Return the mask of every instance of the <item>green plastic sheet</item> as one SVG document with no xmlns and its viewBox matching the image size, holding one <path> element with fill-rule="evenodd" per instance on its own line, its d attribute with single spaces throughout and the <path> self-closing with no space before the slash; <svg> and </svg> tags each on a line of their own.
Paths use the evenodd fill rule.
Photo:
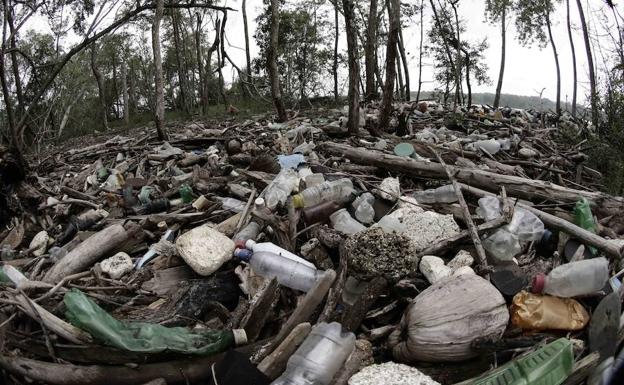
<svg viewBox="0 0 624 385">
<path fill-rule="evenodd" d="M 234 337 L 231 330 L 191 330 L 181 327 L 166 327 L 161 325 L 139 322 L 126 322 L 115 319 L 82 292 L 76 289 L 72 289 L 64 295 L 64 302 L 67 309 L 65 315 L 69 322 L 75 326 L 89 333 L 96 339 L 107 345 L 129 351 L 145 353 L 157 353 L 166 351 L 202 355 L 209 355 L 221 352 L 234 345 Z"/>
</svg>

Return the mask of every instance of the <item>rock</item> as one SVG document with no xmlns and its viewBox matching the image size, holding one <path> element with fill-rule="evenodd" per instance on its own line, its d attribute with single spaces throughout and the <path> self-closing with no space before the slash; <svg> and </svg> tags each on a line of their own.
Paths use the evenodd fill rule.
<svg viewBox="0 0 624 385">
<path fill-rule="evenodd" d="M 437 282 L 451 275 L 452 273 L 452 269 L 444 265 L 444 260 L 436 256 L 426 255 L 421 258 L 419 267 L 421 272 L 427 279 L 432 284 Z"/>
<path fill-rule="evenodd" d="M 457 276 L 467 274 L 474 275 L 476 274 L 472 268 L 468 266 L 462 266 L 455 270 L 454 269 L 452 276 Z"/>
<path fill-rule="evenodd" d="M 417 369 L 407 365 L 390 362 L 380 364 L 372 365 L 364 368 L 349 379 L 348 385 L 441 385 Z"/>
<path fill-rule="evenodd" d="M 101 271 L 109 275 L 113 279 L 118 279 L 125 275 L 133 270 L 133 264 L 132 260 L 129 255 L 124 252 L 119 252 L 113 256 L 104 260 L 100 263 Z"/>
<path fill-rule="evenodd" d="M 36 234 L 30 242 L 29 249 L 31 249 L 34 256 L 38 257 L 44 254 L 48 245 L 49 237 L 48 233 L 45 231 L 41 231 Z"/>
<path fill-rule="evenodd" d="M 388 200 L 393 202 L 397 200 L 400 195 L 400 183 L 398 178 L 389 177 L 384 179 L 379 186 L 377 192 L 379 196 L 383 199 Z"/>
<path fill-rule="evenodd" d="M 539 154 L 537 151 L 529 148 L 522 148 L 518 151 L 518 155 L 524 158 L 531 159 L 529 158 L 534 158 L 540 155 Z"/>
<path fill-rule="evenodd" d="M 464 250 L 460 250 L 452 260 L 447 263 L 447 266 L 454 271 L 462 267 L 467 267 L 471 266 L 474 262 L 474 258 L 472 256 L 469 252 Z"/>
<path fill-rule="evenodd" d="M 191 268 L 197 273 L 204 276 L 208 276 L 220 268 L 224 263 L 230 259 L 235 248 L 234 242 L 217 230 L 205 225 L 193 229 L 183 234 L 176 240 L 175 244 L 180 255 Z"/>
</svg>

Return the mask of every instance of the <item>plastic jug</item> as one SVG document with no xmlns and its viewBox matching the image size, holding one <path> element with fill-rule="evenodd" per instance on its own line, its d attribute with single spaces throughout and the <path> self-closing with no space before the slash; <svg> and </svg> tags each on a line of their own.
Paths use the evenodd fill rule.
<svg viewBox="0 0 624 385">
<path fill-rule="evenodd" d="M 298 174 L 295 170 L 289 169 L 283 169 L 267 187 L 263 193 L 263 197 L 268 208 L 272 210 L 276 208 L 278 204 L 284 204 L 299 182 Z"/>
<path fill-rule="evenodd" d="M 414 193 L 413 197 L 420 203 L 424 204 L 447 203 L 452 203 L 458 200 L 452 185 L 446 185 L 434 189 L 430 189 Z"/>
<path fill-rule="evenodd" d="M 532 294 L 525 291 L 521 291 L 514 296 L 511 308 L 511 320 L 513 325 L 522 329 L 533 330 L 567 330 L 571 331 L 583 329 L 589 321 L 589 316 L 587 312 L 579 302 L 573 299 L 567 298 L 562 298 L 546 295 Z"/>
<path fill-rule="evenodd" d="M 566 338 L 561 338 L 548 344 L 542 348 L 530 354 L 520 357 L 497 368 L 469 382 L 468 385 L 490 385 L 494 384 L 515 385 L 560 385 L 571 374 L 574 364 L 574 357 L 572 347 L 572 342 Z"/>
<path fill-rule="evenodd" d="M 284 373 L 271 384 L 274 385 L 329 385 L 334 375 L 342 366 L 355 347 L 355 335 L 350 332 L 343 332 L 341 323 L 333 322 L 329 324 L 322 322 L 315 326 L 302 344 L 289 359 Z"/>
<path fill-rule="evenodd" d="M 235 256 L 250 264 L 254 272 L 266 278 L 277 278 L 278 283 L 287 287 L 305 292 L 311 289 L 317 280 L 321 277 L 324 272 L 305 264 L 301 263 L 280 255 L 268 252 L 261 252 L 255 253 L 250 250 L 242 249 L 235 250 Z"/>
<path fill-rule="evenodd" d="M 607 259 L 603 257 L 567 263 L 552 270 L 548 275 L 540 274 L 535 277 L 533 281 L 532 288 L 533 292 L 550 294 L 560 297 L 573 297 L 581 295 L 594 293 L 602 289 L 605 285 L 609 277 L 609 268 Z"/>
<path fill-rule="evenodd" d="M 366 229 L 366 227 L 353 218 L 346 209 L 343 208 L 337 211 L 330 216 L 330 220 L 333 228 L 345 234 L 350 235 L 362 231 Z"/>
<path fill-rule="evenodd" d="M 241 248 L 246 248 L 253 251 L 254 253 L 261 252 L 267 252 L 279 255 L 311 267 L 316 269 L 316 266 L 312 263 L 304 259 L 293 253 L 274 244 L 269 242 L 257 243 L 252 239 L 248 239 Z"/>
<path fill-rule="evenodd" d="M 293 203 L 296 208 L 299 208 L 313 206 L 325 201 L 332 201 L 341 202 L 348 199 L 354 191 L 352 181 L 348 178 L 344 178 L 333 181 L 327 181 L 316 186 L 308 188 L 293 197 Z"/>
<path fill-rule="evenodd" d="M 233 238 L 233 240 L 238 248 L 245 248 L 245 242 L 249 240 L 255 240 L 260 232 L 261 226 L 257 223 L 252 221 L 248 224 L 236 234 Z"/>
</svg>

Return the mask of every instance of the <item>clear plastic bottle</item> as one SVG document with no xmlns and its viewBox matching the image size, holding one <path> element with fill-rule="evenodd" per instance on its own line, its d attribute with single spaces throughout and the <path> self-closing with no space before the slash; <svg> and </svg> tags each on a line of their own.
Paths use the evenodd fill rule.
<svg viewBox="0 0 624 385">
<path fill-rule="evenodd" d="M 278 204 L 284 204 L 299 182 L 298 173 L 292 169 L 283 169 L 267 187 L 264 191 L 263 195 L 266 205 L 270 210 L 274 210 Z"/>
<path fill-rule="evenodd" d="M 603 257 L 568 263 L 557 267 L 551 271 L 548 275 L 540 274 L 533 279 L 532 289 L 534 293 L 545 293 L 560 297 L 572 297 L 594 293 L 601 290 L 606 283 L 609 277 L 609 268 L 607 259 Z"/>
<path fill-rule="evenodd" d="M 522 251 L 522 247 L 517 236 L 507 230 L 506 226 L 499 229 L 483 240 L 483 247 L 494 260 L 494 262 L 503 262 L 510 261 L 518 254 Z"/>
<path fill-rule="evenodd" d="M 324 272 L 304 264 L 280 255 L 268 252 L 258 252 L 256 253 L 246 249 L 236 249 L 235 256 L 250 264 L 254 272 L 266 278 L 277 278 L 278 283 L 287 287 L 305 292 L 311 289 L 317 280 L 321 277 Z"/>
<path fill-rule="evenodd" d="M 471 148 L 474 148 L 474 152 L 479 150 L 484 151 L 492 155 L 495 154 L 501 150 L 501 143 L 500 143 L 494 139 L 487 140 L 480 140 L 472 143 Z"/>
<path fill-rule="evenodd" d="M 452 185 L 446 185 L 434 189 L 430 189 L 418 192 L 412 196 L 420 203 L 424 204 L 447 203 L 452 203 L 458 200 Z"/>
<path fill-rule="evenodd" d="M 243 247 L 253 251 L 254 253 L 263 252 L 267 252 L 279 255 L 294 261 L 308 266 L 316 269 L 316 266 L 312 263 L 293 253 L 274 244 L 270 242 L 256 243 L 254 239 L 249 239 L 244 243 Z"/>
<path fill-rule="evenodd" d="M 355 210 L 354 214 L 356 219 L 362 223 L 367 224 L 371 224 L 374 220 L 375 212 L 373 206 L 375 201 L 375 197 L 371 193 L 367 192 L 359 196 L 352 204 L 352 206 Z"/>
<path fill-rule="evenodd" d="M 478 202 L 479 207 L 476 209 L 476 213 L 484 219 L 488 221 L 495 219 L 501 216 L 501 205 L 500 201 L 497 197 L 491 196 L 486 196 L 479 199 Z"/>
<path fill-rule="evenodd" d="M 233 238 L 233 240 L 238 248 L 245 248 L 245 243 L 249 240 L 255 240 L 260 232 L 261 226 L 257 223 L 252 221 L 248 224 L 236 234 Z"/>
<path fill-rule="evenodd" d="M 215 199 L 219 200 L 222 204 L 222 209 L 225 210 L 235 212 L 235 213 L 239 213 L 243 211 L 245 207 L 246 203 L 240 200 L 234 198 L 228 197 L 224 198 L 222 197 L 215 197 Z"/>
<path fill-rule="evenodd" d="M 302 344 L 289 359 L 284 373 L 271 384 L 274 385 L 329 385 L 336 373 L 342 366 L 355 347 L 355 335 L 350 332 L 343 332 L 341 323 L 334 322 L 329 324 L 322 322 L 315 326 Z"/>
<path fill-rule="evenodd" d="M 343 178 L 333 181 L 327 181 L 316 186 L 307 188 L 297 195 L 293 196 L 293 203 L 297 209 L 298 208 L 313 206 L 325 201 L 333 200 L 334 201 L 343 201 L 350 197 L 354 190 L 352 182 L 349 178 Z"/>
<path fill-rule="evenodd" d="M 343 209 L 337 211 L 330 216 L 330 220 L 333 228 L 345 234 L 349 235 L 357 233 L 366 229 L 366 227 L 352 217 L 347 210 L 343 208 Z"/>
<path fill-rule="evenodd" d="M 545 230 L 543 222 L 534 214 L 527 210 L 520 208 L 516 208 L 513 216 L 508 228 L 509 231 L 517 236 L 519 240 L 527 242 L 532 241 L 540 241 Z"/>
</svg>

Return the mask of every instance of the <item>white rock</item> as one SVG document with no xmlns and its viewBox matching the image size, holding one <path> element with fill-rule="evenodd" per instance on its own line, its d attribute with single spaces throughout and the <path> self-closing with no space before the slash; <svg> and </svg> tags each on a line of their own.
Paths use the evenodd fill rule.
<svg viewBox="0 0 624 385">
<path fill-rule="evenodd" d="M 383 199 L 391 201 L 396 201 L 400 195 L 400 183 L 398 178 L 387 177 L 381 182 L 377 191 L 378 191 L 379 196 Z"/>
<path fill-rule="evenodd" d="M 220 232 L 206 225 L 193 229 L 181 235 L 175 242 L 177 248 L 180 255 L 191 268 L 197 273 L 204 276 L 208 276 L 217 270 L 227 261 L 232 257 L 235 246 L 234 242 Z"/>
<path fill-rule="evenodd" d="M 113 256 L 104 260 L 100 263 L 101 271 L 109 275 L 113 279 L 118 279 L 133 270 L 133 264 L 132 260 L 129 255 L 124 252 L 119 252 Z"/>
<path fill-rule="evenodd" d="M 45 231 L 41 231 L 35 235 L 31 241 L 29 247 L 32 251 L 33 255 L 38 257 L 44 254 L 48 245 L 49 237 L 48 233 Z"/>
<path fill-rule="evenodd" d="M 454 269 L 452 276 L 457 276 L 461 275 L 470 274 L 474 275 L 476 274 L 472 268 L 468 266 L 462 266 L 455 270 Z"/>
<path fill-rule="evenodd" d="M 407 365 L 390 362 L 367 366 L 351 377 L 348 381 L 348 385 L 441 385 L 417 369 Z"/>
<path fill-rule="evenodd" d="M 451 276 L 452 272 L 451 268 L 447 267 L 442 259 L 436 256 L 426 255 L 421 258 L 419 269 L 431 284 L 435 283 L 439 281 L 444 278 Z"/>
<path fill-rule="evenodd" d="M 447 263 L 447 266 L 454 271 L 462 267 L 469 267 L 474 263 L 474 259 L 472 255 L 468 251 L 464 250 L 460 250 L 452 260 Z"/>
</svg>

